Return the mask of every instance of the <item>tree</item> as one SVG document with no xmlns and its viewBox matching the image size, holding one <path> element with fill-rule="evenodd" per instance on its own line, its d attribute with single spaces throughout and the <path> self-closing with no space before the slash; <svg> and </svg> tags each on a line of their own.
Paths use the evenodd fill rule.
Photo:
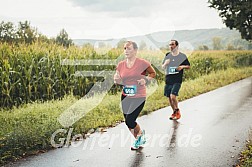
<svg viewBox="0 0 252 167">
<path fill-rule="evenodd" d="M 206 45 L 200 45 L 199 47 L 198 45 L 198 50 L 209 50 L 208 46 Z"/>
<path fill-rule="evenodd" d="M 0 42 L 15 43 L 15 44 L 22 43 L 31 44 L 34 42 L 48 43 L 48 44 L 52 43 L 56 43 L 56 40 L 54 39 L 49 39 L 47 36 L 40 33 L 38 33 L 37 28 L 33 27 L 31 27 L 30 22 L 27 21 L 21 22 L 18 23 L 18 26 L 16 26 L 11 22 L 6 22 L 2 21 L 0 24 Z"/>
<path fill-rule="evenodd" d="M 119 49 L 122 49 L 123 48 L 125 43 L 127 42 L 126 38 L 121 39 L 117 44 L 117 48 Z"/>
<path fill-rule="evenodd" d="M 227 46 L 227 50 L 235 50 L 235 48 L 232 44 L 228 44 Z"/>
<path fill-rule="evenodd" d="M 89 48 L 93 50 L 94 48 L 94 46 L 90 43 L 85 43 L 81 46 L 84 48 Z"/>
<path fill-rule="evenodd" d="M 237 49 L 238 50 L 244 50 L 242 46 L 238 46 Z"/>
<path fill-rule="evenodd" d="M 30 26 L 30 22 L 26 21 L 24 22 L 19 22 L 17 34 L 18 34 L 19 41 L 24 42 L 24 43 L 29 44 L 33 43 L 36 39 L 38 35 L 37 30 L 38 29 L 33 28 Z"/>
<path fill-rule="evenodd" d="M 215 37 L 212 39 L 213 45 L 213 50 L 221 50 L 222 46 L 221 45 L 221 38 L 217 37 Z"/>
<path fill-rule="evenodd" d="M 84 43 L 82 47 L 85 48 L 92 50 L 94 49 L 94 46 L 90 43 L 85 43 L 85 45 Z"/>
<path fill-rule="evenodd" d="M 104 42 L 99 42 L 98 44 L 98 48 L 105 48 L 106 47 L 106 43 Z"/>
<path fill-rule="evenodd" d="M 11 43 L 15 42 L 15 41 L 17 38 L 17 32 L 14 25 L 12 24 L 14 23 L 8 22 L 6 23 L 2 21 L 0 24 L 0 41 L 3 42 Z"/>
<path fill-rule="evenodd" d="M 241 37 L 251 42 L 252 40 L 252 11 L 251 13 L 252 5 L 251 0 L 209 0 L 207 1 L 211 4 L 209 7 L 217 9 L 219 11 L 219 15 L 223 20 L 223 21 L 226 25 L 228 27 L 231 29 L 235 28 L 236 29 L 241 33 Z"/>
<path fill-rule="evenodd" d="M 165 51 L 169 50 L 169 48 L 170 50 L 169 45 L 165 45 L 165 46 L 160 47 L 160 50 Z"/>
<path fill-rule="evenodd" d="M 143 41 L 141 41 L 139 45 L 139 50 L 142 50 L 147 49 L 147 44 Z"/>
<path fill-rule="evenodd" d="M 37 41 L 42 43 L 46 43 L 51 44 L 49 43 L 55 43 L 55 41 L 53 42 L 53 40 L 48 39 L 48 37 L 47 36 L 40 33 L 37 35 Z"/>
<path fill-rule="evenodd" d="M 73 41 L 69 38 L 68 34 L 65 29 L 62 29 L 59 34 L 56 38 L 56 43 L 60 45 L 64 45 L 63 46 L 68 48 L 69 46 L 73 45 Z"/>
</svg>

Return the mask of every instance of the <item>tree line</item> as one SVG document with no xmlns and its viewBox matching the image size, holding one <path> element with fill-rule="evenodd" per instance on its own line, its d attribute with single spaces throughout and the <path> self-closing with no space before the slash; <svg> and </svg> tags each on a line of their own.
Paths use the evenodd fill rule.
<svg viewBox="0 0 252 167">
<path fill-rule="evenodd" d="M 69 46 L 73 45 L 73 43 L 72 39 L 70 39 L 68 34 L 65 29 L 60 30 L 59 34 L 54 38 L 49 38 L 41 33 L 39 33 L 37 28 L 30 26 L 30 22 L 26 21 L 22 22 L 19 22 L 17 26 L 14 23 L 10 22 L 6 22 L 2 21 L 0 24 L 0 42 L 5 43 L 18 45 L 19 43 L 31 44 L 35 42 L 43 42 L 61 45 L 65 47 L 69 47 Z"/>
<path fill-rule="evenodd" d="M 223 44 L 222 39 L 223 38 L 217 37 L 213 37 L 212 40 L 212 48 L 211 48 L 207 45 L 200 45 L 195 49 L 200 50 L 243 50 L 245 49 L 242 44 L 243 43 L 239 43 L 239 46 L 237 43 L 237 45 L 229 43 L 225 44 L 227 45 Z M 247 49 L 250 49 L 250 45 L 249 48 Z"/>
</svg>

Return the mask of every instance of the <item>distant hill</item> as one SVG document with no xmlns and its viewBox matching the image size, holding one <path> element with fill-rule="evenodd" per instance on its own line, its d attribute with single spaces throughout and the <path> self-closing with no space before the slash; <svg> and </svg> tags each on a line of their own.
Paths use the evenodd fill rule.
<svg viewBox="0 0 252 167">
<path fill-rule="evenodd" d="M 146 43 L 147 48 L 158 49 L 161 47 L 166 47 L 170 39 L 177 39 L 181 44 L 180 48 L 181 47 L 197 48 L 200 46 L 205 45 L 209 47 L 211 50 L 212 46 L 212 39 L 215 37 L 219 37 L 221 40 L 221 44 L 224 48 L 223 49 L 229 44 L 233 45 L 235 47 L 241 47 L 245 49 L 248 49 L 249 42 L 245 40 L 241 39 L 240 33 L 239 32 L 235 30 L 231 30 L 227 28 L 223 28 L 221 29 L 207 29 L 185 30 L 181 30 L 173 32 L 171 31 L 153 32 L 155 33 L 148 34 L 141 36 L 136 36 L 125 38 L 127 40 L 132 40 L 138 43 L 138 45 L 144 41 L 145 45 Z M 105 40 L 87 39 L 75 39 L 73 40 L 76 45 L 83 45 L 87 43 L 89 43 L 97 47 L 98 47 L 101 43 L 106 44 L 116 48 L 117 44 L 121 39 L 109 39 Z"/>
</svg>

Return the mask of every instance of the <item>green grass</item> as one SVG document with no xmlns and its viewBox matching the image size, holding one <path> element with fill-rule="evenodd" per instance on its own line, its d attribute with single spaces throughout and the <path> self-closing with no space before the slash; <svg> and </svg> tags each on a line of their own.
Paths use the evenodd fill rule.
<svg viewBox="0 0 252 167">
<path fill-rule="evenodd" d="M 0 45 L 0 93 L 0 107 L 6 108 L 10 108 L 19 106 L 36 101 L 44 101 L 60 99 L 67 95 L 73 95 L 76 97 L 82 97 L 87 94 L 94 83 L 103 81 L 103 78 L 98 76 L 78 76 L 74 74 L 80 74 L 80 71 L 89 71 L 106 72 L 107 70 L 107 78 L 112 78 L 116 67 L 113 63 L 109 65 L 104 65 L 107 63 L 104 59 L 118 61 L 124 59 L 124 56 L 121 49 L 111 49 L 107 54 L 103 55 L 98 54 L 94 49 L 88 48 L 80 48 L 72 46 L 70 48 L 66 49 L 60 46 L 44 44 L 35 44 L 27 46 L 22 45 L 16 46 L 10 46 L 6 43 Z M 191 53 L 186 53 L 191 64 L 191 70 L 186 70 L 184 77 L 186 80 L 190 79 L 194 79 L 218 70 L 224 70 L 228 68 L 239 68 L 252 65 L 252 51 L 249 50 L 245 51 L 195 51 Z M 163 81 L 164 75 L 161 63 L 164 57 L 164 53 L 156 50 L 150 51 L 144 50 L 138 52 L 138 56 L 150 61 L 156 69 L 157 73 L 156 78 L 159 82 Z M 96 59 L 102 59 L 97 65 L 87 65 L 88 63 L 82 64 L 85 60 L 89 62 Z M 80 64 L 82 65 L 66 65 L 69 60 Z M 118 87 L 114 85 L 111 93 L 116 92 Z M 110 84 L 114 84 L 112 80 Z"/>
<path fill-rule="evenodd" d="M 246 148 L 243 152 L 242 150 L 239 160 L 239 166 L 242 167 L 251 167 L 252 165 L 252 128 L 250 131 L 249 140 L 247 142 Z"/>
<path fill-rule="evenodd" d="M 21 157 L 35 153 L 39 150 L 47 150 L 51 149 L 50 137 L 58 129 L 62 128 L 57 119 L 61 113 L 74 104 L 80 104 L 79 109 L 84 108 L 91 102 L 95 103 L 96 99 L 82 99 L 79 101 L 72 96 L 68 96 L 61 100 L 55 100 L 43 103 L 35 102 L 32 104 L 28 104 L 19 108 L 14 108 L 8 111 L 4 110 L 0 111 L 0 156 L 1 154 L 0 164 L 15 160 Z M 187 99 L 212 90 L 247 77 L 252 76 L 252 67 L 247 67 L 245 68 L 237 68 L 235 69 L 231 68 L 224 70 L 217 71 L 193 80 L 188 80 L 182 84 L 182 87 L 180 91 L 179 101 Z M 75 129 L 71 135 L 87 133 L 91 129 L 95 129 L 101 127 L 106 127 L 113 126 L 118 122 L 123 120 L 123 116 L 120 110 L 120 93 L 113 95 L 106 95 L 100 104 L 78 121 L 71 126 Z M 163 83 L 155 87 L 150 87 L 148 90 L 148 95 L 152 94 L 148 98 L 145 106 L 141 114 L 147 114 L 156 110 L 167 106 L 167 100 L 163 95 L 163 89 L 164 83 Z M 97 95 L 97 97 L 101 97 L 103 95 Z"/>
</svg>

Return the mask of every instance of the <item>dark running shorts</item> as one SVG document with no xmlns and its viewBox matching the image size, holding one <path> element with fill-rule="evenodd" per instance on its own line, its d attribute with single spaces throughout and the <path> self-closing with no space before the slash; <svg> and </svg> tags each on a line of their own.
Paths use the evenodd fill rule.
<svg viewBox="0 0 252 167">
<path fill-rule="evenodd" d="M 169 97 L 170 97 L 170 94 L 172 94 L 176 96 L 178 96 L 178 95 L 181 85 L 180 83 L 177 83 L 173 84 L 169 85 L 171 84 L 165 84 L 164 91 L 164 96 Z"/>
</svg>

